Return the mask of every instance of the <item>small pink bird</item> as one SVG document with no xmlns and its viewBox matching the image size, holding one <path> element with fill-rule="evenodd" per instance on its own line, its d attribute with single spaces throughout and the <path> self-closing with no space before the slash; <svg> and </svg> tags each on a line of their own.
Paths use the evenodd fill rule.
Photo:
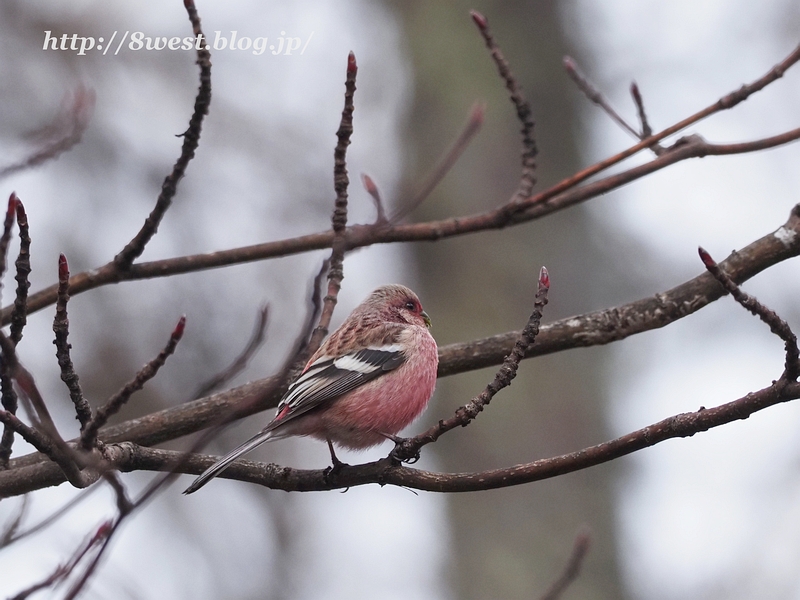
<svg viewBox="0 0 800 600">
<path fill-rule="evenodd" d="M 437 345 L 429 330 L 431 322 L 415 293 L 406 287 L 397 284 L 383 286 L 372 292 L 350 315 L 310 359 L 302 373 L 279 402 L 276 415 L 262 431 L 219 460 L 198 477 L 183 493 L 188 494 L 197 490 L 241 456 L 265 442 L 290 436 L 309 436 L 350 449 L 365 449 L 377 445 L 394 436 L 419 416 L 426 407 L 435 387 L 438 363 Z"/>
</svg>

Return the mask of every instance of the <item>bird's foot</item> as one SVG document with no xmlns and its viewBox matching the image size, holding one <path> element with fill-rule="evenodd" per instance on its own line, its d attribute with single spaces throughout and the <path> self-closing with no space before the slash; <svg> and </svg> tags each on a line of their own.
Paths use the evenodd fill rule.
<svg viewBox="0 0 800 600">
<path fill-rule="evenodd" d="M 410 438 L 404 438 L 388 434 L 381 434 L 395 443 L 394 449 L 390 452 L 389 456 L 391 459 L 400 463 L 415 464 L 420 458 L 420 451 L 412 446 Z"/>
<path fill-rule="evenodd" d="M 326 482 L 329 482 L 329 477 L 333 477 L 343 468 L 349 466 L 348 464 L 343 462 L 339 460 L 335 453 L 332 442 L 329 440 L 325 440 L 327 441 L 331 457 L 332 466 L 328 467 L 324 470 L 324 478 Z"/>
</svg>

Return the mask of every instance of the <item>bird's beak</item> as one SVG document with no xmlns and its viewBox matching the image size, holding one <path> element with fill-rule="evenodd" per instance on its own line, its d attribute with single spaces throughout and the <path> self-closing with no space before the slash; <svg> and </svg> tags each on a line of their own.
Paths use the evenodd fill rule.
<svg viewBox="0 0 800 600">
<path fill-rule="evenodd" d="M 423 319 L 425 323 L 426 327 L 430 329 L 432 327 L 432 323 L 430 318 L 428 314 L 423 310 L 420 314 Z"/>
</svg>

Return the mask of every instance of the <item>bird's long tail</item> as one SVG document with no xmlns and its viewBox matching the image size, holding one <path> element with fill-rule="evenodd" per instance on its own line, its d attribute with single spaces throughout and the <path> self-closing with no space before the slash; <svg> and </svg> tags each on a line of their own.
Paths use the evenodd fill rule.
<svg viewBox="0 0 800 600">
<path fill-rule="evenodd" d="M 183 493 L 190 494 L 196 491 L 205 485 L 210 480 L 218 475 L 224 470 L 229 467 L 231 463 L 246 453 L 271 439 L 275 439 L 273 430 L 263 430 L 220 459 L 207 469 L 199 476 L 195 480 Z"/>
</svg>

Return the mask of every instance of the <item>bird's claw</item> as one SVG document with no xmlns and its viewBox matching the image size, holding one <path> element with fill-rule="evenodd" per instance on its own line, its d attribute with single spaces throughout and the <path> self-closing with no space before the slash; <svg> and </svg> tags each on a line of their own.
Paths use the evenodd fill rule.
<svg viewBox="0 0 800 600">
<path fill-rule="evenodd" d="M 393 436 L 386 436 L 395 443 L 395 447 L 390 453 L 390 458 L 398 463 L 415 464 L 420 458 L 420 453 L 419 449 L 414 449 L 409 445 L 410 439 Z"/>
<path fill-rule="evenodd" d="M 336 455 L 332 444 L 330 440 L 327 440 L 330 452 L 332 466 L 326 468 L 323 473 L 324 480 L 328 483 L 329 481 L 329 477 L 334 477 L 345 467 L 349 466 L 348 464 L 341 461 Z"/>
<path fill-rule="evenodd" d="M 336 477 L 340 472 L 343 468 L 351 466 L 349 464 L 341 461 L 335 458 L 332 465 L 324 469 L 323 473 L 323 477 L 326 483 L 332 483 L 331 478 Z"/>
</svg>

